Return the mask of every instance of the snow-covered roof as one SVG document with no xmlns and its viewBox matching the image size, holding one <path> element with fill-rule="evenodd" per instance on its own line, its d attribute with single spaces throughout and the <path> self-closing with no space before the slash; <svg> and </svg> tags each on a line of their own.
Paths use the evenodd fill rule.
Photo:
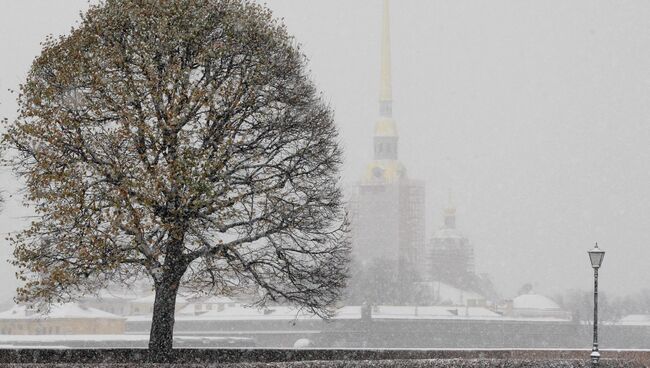
<svg viewBox="0 0 650 368">
<path fill-rule="evenodd" d="M 232 299 L 227 297 L 215 296 L 206 298 L 194 299 L 181 309 L 177 311 L 177 314 L 182 315 L 194 315 L 197 310 L 197 305 L 220 305 L 229 304 L 236 305 L 237 303 Z M 207 310 L 203 310 L 200 312 L 207 312 Z"/>
<path fill-rule="evenodd" d="M 94 308 L 80 306 L 74 303 L 68 303 L 64 304 L 58 304 L 51 307 L 48 314 L 42 314 L 32 309 L 27 308 L 25 305 L 17 305 L 7 311 L 0 313 L 0 319 L 68 319 L 91 318 L 118 319 L 124 319 L 122 317 Z"/>
<path fill-rule="evenodd" d="M 457 229 L 444 227 L 434 233 L 432 239 L 463 239 L 465 238 Z"/>
<path fill-rule="evenodd" d="M 311 319 L 317 317 L 305 311 L 300 311 L 297 309 L 292 307 L 278 306 L 270 307 L 266 309 L 259 309 L 251 307 L 240 306 L 223 309 L 222 311 L 212 310 L 198 316 L 199 319 L 222 320 L 232 320 L 255 319 L 278 320 Z"/>
<path fill-rule="evenodd" d="M 633 315 L 628 315 L 620 319 L 618 323 L 624 325 L 650 326 L 650 315 L 646 314 L 631 314 Z"/>
<path fill-rule="evenodd" d="M 571 319 L 560 316 L 504 316 L 484 307 L 450 306 L 380 306 L 372 306 L 372 318 L 376 320 L 404 319 L 417 320 L 438 320 L 442 319 L 457 320 L 474 319 L 472 320 L 498 321 L 561 322 L 566 322 Z M 221 311 L 211 310 L 199 315 L 177 313 L 176 321 L 283 321 L 306 320 L 319 320 L 320 318 L 305 311 L 299 312 L 293 307 L 278 306 L 270 307 L 266 310 L 238 305 Z M 332 320 L 358 320 L 362 318 L 362 306 L 344 306 L 338 310 Z M 134 322 L 151 321 L 151 315 L 128 316 L 127 321 Z"/>
<path fill-rule="evenodd" d="M 285 320 L 289 321 L 296 320 L 306 320 L 319 319 L 321 318 L 305 310 L 301 311 L 293 307 L 285 306 L 275 306 L 264 309 L 255 308 L 242 305 L 226 308 L 220 311 L 213 309 L 199 315 L 195 315 L 185 310 L 193 305 L 191 305 L 177 312 L 176 320 L 211 320 L 232 321 L 255 320 Z M 333 319 L 361 319 L 361 307 L 357 306 L 345 306 L 337 311 Z M 130 316 L 127 321 L 151 321 L 151 315 Z"/>
<path fill-rule="evenodd" d="M 457 307 L 435 306 L 377 306 L 373 308 L 372 319 L 432 319 L 463 318 L 500 318 L 500 315 L 486 308 L 480 307 Z"/>
<path fill-rule="evenodd" d="M 12 344 L 6 347 L 16 349 L 16 346 L 11 343 L 31 343 L 27 347 L 34 348 L 33 343 L 46 342 L 59 342 L 64 343 L 72 341 L 112 342 L 148 342 L 150 335 L 144 335 L 117 334 L 105 335 L 78 335 L 74 334 L 66 335 L 4 335 L 0 334 L 0 344 Z M 230 337 L 208 336 L 174 336 L 174 340 L 189 341 L 193 340 L 204 341 L 249 341 L 251 338 L 243 337 Z M 47 349 L 57 348 L 48 344 Z M 69 349 L 69 347 L 63 345 L 58 348 L 64 348 Z"/>
<path fill-rule="evenodd" d="M 422 285 L 426 285 L 431 291 L 436 299 L 441 302 L 447 302 L 453 305 L 466 305 L 468 300 L 485 300 L 485 297 L 475 292 L 457 288 L 446 283 L 437 281 L 431 281 L 429 282 L 419 283 Z"/>
<path fill-rule="evenodd" d="M 403 319 L 410 319 L 419 316 L 427 315 L 432 316 L 453 316 L 453 314 L 444 307 L 426 307 L 404 306 L 374 306 L 372 312 L 372 319 L 390 319 L 394 318 Z"/>
<path fill-rule="evenodd" d="M 223 296 L 208 296 L 210 297 L 198 298 L 188 298 L 187 300 L 192 304 L 223 304 L 236 303 L 236 301 L 231 298 Z"/>
<path fill-rule="evenodd" d="M 541 295 L 531 294 L 521 295 L 513 300 L 513 309 L 528 313 L 528 311 L 542 311 L 556 314 L 543 316 L 520 314 L 509 316 L 504 316 L 485 307 L 467 305 L 467 300 L 485 300 L 485 297 L 475 292 L 457 288 L 443 282 L 430 281 L 421 283 L 429 287 L 441 301 L 453 303 L 450 305 L 428 306 L 399 306 L 381 305 L 372 307 L 372 318 L 377 320 L 386 319 L 413 319 L 417 320 L 432 319 L 456 319 L 537 321 L 541 322 L 558 321 L 566 321 L 571 318 L 556 313 L 562 312 L 561 308 L 552 300 Z M 297 308 L 288 306 L 271 306 L 265 309 L 255 308 L 226 297 L 215 296 L 204 299 L 195 299 L 187 305 L 176 310 L 176 320 L 193 321 L 275 321 L 316 320 L 321 318 L 304 310 L 299 312 Z M 333 320 L 357 320 L 362 318 L 362 306 L 345 306 L 337 310 Z M 203 309 L 201 314 L 196 315 L 195 304 L 211 304 L 223 303 L 234 304 L 221 310 L 214 308 L 210 310 Z M 128 321 L 151 321 L 151 314 L 126 317 Z M 151 295 L 134 302 L 152 303 L 155 296 Z M 180 304 L 188 301 L 184 298 L 179 296 Z"/>
<path fill-rule="evenodd" d="M 561 310 L 560 306 L 555 302 L 549 298 L 538 294 L 529 293 L 521 295 L 513 299 L 513 309 L 524 309 L 547 310 Z"/>
<path fill-rule="evenodd" d="M 126 300 L 132 300 L 138 298 L 139 296 L 137 293 L 126 290 L 122 290 L 118 291 L 114 290 L 103 289 L 97 294 L 97 298 L 101 300 L 121 299 Z"/>
<path fill-rule="evenodd" d="M 361 317 L 361 307 L 359 306 L 345 306 L 339 309 L 338 308 L 336 315 L 332 318 L 335 319 L 340 319 L 338 320 L 347 319 L 360 319 Z"/>
<path fill-rule="evenodd" d="M 147 304 L 153 304 L 155 300 L 155 294 L 152 294 L 145 297 L 142 297 L 131 301 L 132 303 Z M 176 304 L 182 304 L 187 303 L 187 299 L 179 295 L 177 295 L 176 300 Z"/>
</svg>

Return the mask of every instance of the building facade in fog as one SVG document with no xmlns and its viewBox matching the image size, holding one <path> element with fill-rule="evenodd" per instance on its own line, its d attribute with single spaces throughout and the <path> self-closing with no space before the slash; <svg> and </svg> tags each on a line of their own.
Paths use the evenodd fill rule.
<svg viewBox="0 0 650 368">
<path fill-rule="evenodd" d="M 0 313 L 0 335 L 70 335 L 74 334 L 81 335 L 100 335 L 121 334 L 125 333 L 126 318 L 92 308 L 81 306 L 73 303 L 53 305 L 46 316 L 24 305 L 17 305 L 7 311 Z"/>
<path fill-rule="evenodd" d="M 410 179 L 403 164 L 399 161 L 398 148 L 399 139 L 396 125 L 392 112 L 393 101 L 392 96 L 389 2 L 385 0 L 382 32 L 380 114 L 375 126 L 374 139 L 374 159 L 367 167 L 351 201 L 351 206 L 353 249 L 355 260 L 364 264 L 377 260 L 392 262 L 401 276 L 407 273 L 420 275 L 425 269 L 423 259 L 425 228 L 425 188 L 423 182 Z"/>
<path fill-rule="evenodd" d="M 431 280 L 444 282 L 458 288 L 470 290 L 476 290 L 476 277 L 474 269 L 474 258 L 473 249 L 469 241 L 456 227 L 456 209 L 450 204 L 444 211 L 444 224 L 433 236 L 430 240 L 428 248 L 428 275 Z"/>
</svg>

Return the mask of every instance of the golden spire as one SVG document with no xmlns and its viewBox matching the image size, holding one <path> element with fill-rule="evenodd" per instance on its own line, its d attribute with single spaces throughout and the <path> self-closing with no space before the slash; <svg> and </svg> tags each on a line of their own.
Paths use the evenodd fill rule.
<svg viewBox="0 0 650 368">
<path fill-rule="evenodd" d="M 390 7 L 389 0 L 384 0 L 382 34 L 381 57 L 381 82 L 380 101 L 383 103 L 388 103 L 392 102 L 392 87 L 391 64 L 391 50 L 390 27 L 390 13 L 389 15 Z"/>
<path fill-rule="evenodd" d="M 374 183 L 390 183 L 397 182 L 406 178 L 406 171 L 404 167 L 398 159 L 398 137 L 396 125 L 392 115 L 391 47 L 390 34 L 389 0 L 384 0 L 382 28 L 381 63 L 381 81 L 379 105 L 380 105 L 380 116 L 375 126 L 374 143 L 374 160 L 367 168 L 364 181 Z"/>
<path fill-rule="evenodd" d="M 390 22 L 389 12 L 390 8 L 389 0 L 384 0 L 382 31 L 381 60 L 381 69 L 380 104 L 380 118 L 377 123 L 375 129 L 375 137 L 389 137 L 396 138 L 398 134 L 396 126 L 392 116 L 392 90 L 391 55 Z"/>
</svg>

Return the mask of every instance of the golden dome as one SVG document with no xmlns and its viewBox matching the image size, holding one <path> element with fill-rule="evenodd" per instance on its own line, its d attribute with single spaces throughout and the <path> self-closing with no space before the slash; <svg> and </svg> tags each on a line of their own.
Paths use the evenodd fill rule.
<svg viewBox="0 0 650 368">
<path fill-rule="evenodd" d="M 383 117 L 378 120 L 375 127 L 375 137 L 398 137 L 395 121 L 391 118 Z"/>
<path fill-rule="evenodd" d="M 380 183 L 393 183 L 406 178 L 406 169 L 398 160 L 375 160 L 367 166 L 364 176 L 364 182 L 369 183 L 375 182 Z"/>
</svg>

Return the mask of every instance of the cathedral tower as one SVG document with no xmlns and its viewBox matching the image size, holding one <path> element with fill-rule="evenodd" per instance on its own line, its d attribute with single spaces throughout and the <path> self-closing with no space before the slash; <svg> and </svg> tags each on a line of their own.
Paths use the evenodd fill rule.
<svg viewBox="0 0 650 368">
<path fill-rule="evenodd" d="M 424 270 L 423 260 L 424 234 L 425 198 L 423 182 L 407 178 L 405 166 L 399 161 L 398 143 L 399 139 L 396 125 L 393 115 L 393 104 L 389 0 L 384 0 L 382 26 L 379 107 L 379 116 L 374 128 L 373 146 L 374 150 L 373 161 L 368 165 L 352 201 L 351 213 L 352 217 L 353 252 L 356 260 L 364 264 L 380 261 L 384 263 L 391 263 L 404 279 L 419 278 Z"/>
</svg>

